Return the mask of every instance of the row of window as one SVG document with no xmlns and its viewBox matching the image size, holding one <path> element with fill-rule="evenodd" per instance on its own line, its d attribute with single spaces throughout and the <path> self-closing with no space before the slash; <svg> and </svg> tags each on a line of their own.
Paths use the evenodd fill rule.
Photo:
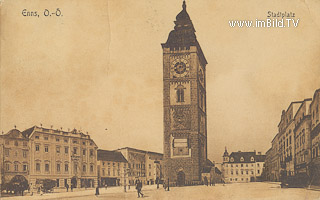
<svg viewBox="0 0 320 200">
<path fill-rule="evenodd" d="M 5 149 L 5 156 L 8 157 L 10 156 L 10 149 Z M 23 150 L 22 153 L 23 157 L 26 158 L 27 156 L 27 150 Z M 16 158 L 19 154 L 17 150 L 14 151 L 14 155 Z"/>
<path fill-rule="evenodd" d="M 75 144 L 79 144 L 79 140 L 74 139 L 73 141 L 72 139 L 72 143 Z M 49 140 L 49 137 L 47 136 L 43 136 L 44 140 Z M 37 135 L 36 134 L 35 139 L 40 139 L 40 137 L 41 136 Z M 60 138 L 56 137 L 56 142 L 60 142 Z M 68 139 L 64 139 L 64 142 L 67 143 L 68 143 Z M 83 143 L 81 144 L 86 145 L 86 142 L 84 141 L 81 142 Z M 91 147 L 93 144 L 91 141 L 90 143 Z"/>
<path fill-rule="evenodd" d="M 73 152 L 72 152 L 74 155 L 78 154 L 78 149 L 79 148 L 75 147 L 73 148 Z M 44 148 L 44 152 L 49 152 L 49 145 L 45 145 Z M 66 155 L 67 154 L 69 153 L 69 147 L 64 147 L 64 151 Z M 40 146 L 41 145 L 37 144 L 36 143 L 35 148 L 36 151 L 40 151 Z M 56 153 L 60 153 L 60 146 L 56 146 Z M 94 152 L 93 149 L 90 149 L 89 154 L 90 152 L 90 156 L 94 156 Z M 85 156 L 86 154 L 86 149 L 83 149 L 82 151 L 82 155 Z"/>
<path fill-rule="evenodd" d="M 257 163 L 257 167 L 260 167 L 260 165 L 261 164 Z M 240 164 L 241 167 L 244 167 L 244 164 Z M 236 164 L 235 167 L 238 167 L 240 165 Z M 230 165 L 226 164 L 226 168 L 227 167 Z M 230 164 L 231 167 L 233 167 L 233 164 Z M 246 164 L 245 167 L 248 167 L 248 164 Z M 252 167 L 255 165 L 251 164 L 251 168 Z"/>
<path fill-rule="evenodd" d="M 15 172 L 18 172 L 20 170 L 19 165 L 20 164 L 14 164 L 13 166 L 15 167 L 13 168 Z M 5 170 L 7 171 L 11 171 L 10 165 L 12 165 L 10 163 L 6 163 L 5 166 Z M 26 172 L 28 167 L 27 168 L 28 165 L 27 164 L 23 164 L 21 170 L 22 168 L 22 171 Z"/>
<path fill-rule="evenodd" d="M 116 171 L 117 171 L 117 175 L 120 176 L 120 169 L 116 170 L 114 169 L 112 170 L 113 172 L 113 176 L 116 176 Z M 108 174 L 107 172 L 108 176 L 111 176 L 111 170 L 109 167 L 108 169 Z M 105 176 L 105 169 L 102 169 L 102 175 Z M 124 173 L 126 171 L 125 167 L 124 169 Z"/>
<path fill-rule="evenodd" d="M 45 163 L 44 167 L 45 171 L 46 172 L 50 172 L 50 167 L 49 163 Z M 39 172 L 41 171 L 41 165 L 40 163 L 36 163 L 36 171 Z M 61 164 L 59 163 L 57 163 L 56 168 L 56 172 L 61 172 Z M 69 164 L 64 164 L 64 172 L 69 172 Z M 76 164 L 74 164 L 74 172 L 78 172 L 78 170 L 79 166 Z M 82 172 L 86 172 L 87 170 L 87 165 L 83 165 L 82 168 Z M 94 165 L 91 164 L 90 167 L 90 172 L 93 173 L 94 171 Z"/>
<path fill-rule="evenodd" d="M 133 170 L 135 167 L 136 166 L 136 169 L 140 169 L 144 170 L 145 168 L 145 164 L 137 164 L 135 165 L 133 162 L 132 165 L 130 163 L 128 163 L 128 167 L 131 168 L 131 165 Z"/>
<path fill-rule="evenodd" d="M 16 141 L 12 141 L 14 142 L 14 146 L 19 146 L 19 141 L 15 140 Z M 5 140 L 5 145 L 10 145 L 10 140 Z M 25 141 L 23 141 L 22 144 L 24 147 L 27 147 L 27 142 Z"/>
<path fill-rule="evenodd" d="M 248 175 L 249 173 L 249 171 L 241 171 L 241 175 L 246 174 Z M 235 171 L 235 174 L 237 175 L 240 173 L 237 171 Z M 260 170 L 257 170 L 257 174 L 260 174 Z M 234 173 L 232 170 L 230 174 L 233 175 L 234 175 Z M 255 171 L 250 171 L 253 176 L 254 172 Z"/>
</svg>

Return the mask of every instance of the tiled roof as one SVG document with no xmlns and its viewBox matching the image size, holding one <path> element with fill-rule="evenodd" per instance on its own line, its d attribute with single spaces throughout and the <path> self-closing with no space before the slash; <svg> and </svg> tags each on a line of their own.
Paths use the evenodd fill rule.
<svg viewBox="0 0 320 200">
<path fill-rule="evenodd" d="M 35 127 L 35 126 L 32 127 L 23 131 L 22 133 L 25 137 L 29 137 L 33 131 Z"/>
<path fill-rule="evenodd" d="M 240 152 L 232 152 L 230 155 L 230 160 L 229 158 L 230 163 L 254 163 L 255 161 L 255 159 L 256 153 L 254 152 L 244 152 L 238 151 Z M 251 157 L 253 157 L 254 159 L 252 162 Z M 243 158 L 243 160 L 240 159 Z M 232 160 L 233 158 L 233 162 Z"/>
<path fill-rule="evenodd" d="M 11 130 L 7 133 L 1 136 L 5 137 L 14 138 L 27 139 L 27 137 L 26 137 L 17 129 L 13 129 Z"/>
<path fill-rule="evenodd" d="M 215 173 L 218 174 L 222 174 L 222 173 L 216 166 L 215 168 Z"/>
<path fill-rule="evenodd" d="M 97 160 L 107 161 L 122 162 L 127 162 L 127 161 L 124 156 L 123 156 L 121 152 L 115 151 L 111 151 L 98 149 L 97 152 Z"/>
</svg>

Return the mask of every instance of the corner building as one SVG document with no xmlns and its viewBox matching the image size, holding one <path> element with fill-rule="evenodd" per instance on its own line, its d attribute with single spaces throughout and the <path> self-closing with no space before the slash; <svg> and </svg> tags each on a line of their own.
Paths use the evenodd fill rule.
<svg viewBox="0 0 320 200">
<path fill-rule="evenodd" d="M 170 185 L 178 185 L 195 184 L 200 183 L 201 177 L 207 158 L 207 125 L 206 102 L 206 68 L 207 62 L 205 57 L 197 40 L 194 27 L 186 9 L 186 4 L 184 0 L 182 7 L 182 11 L 176 16 L 175 27 L 170 33 L 166 43 L 162 43 L 163 53 L 163 75 L 164 137 L 164 177 L 167 182 L 169 178 Z"/>
</svg>

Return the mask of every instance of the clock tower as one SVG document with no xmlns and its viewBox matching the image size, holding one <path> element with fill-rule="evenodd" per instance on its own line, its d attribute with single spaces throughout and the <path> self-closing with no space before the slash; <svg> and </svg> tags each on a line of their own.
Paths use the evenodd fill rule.
<svg viewBox="0 0 320 200">
<path fill-rule="evenodd" d="M 180 185 L 193 184 L 198 184 L 201 180 L 201 174 L 207 159 L 207 126 L 206 103 L 206 68 L 207 62 L 205 57 L 197 40 L 194 27 L 186 9 L 186 4 L 183 0 L 182 10 L 176 17 L 174 29 L 170 32 L 166 43 L 162 43 L 163 53 L 163 89 L 164 123 L 164 171 L 165 181 L 169 178 L 170 184 Z"/>
</svg>

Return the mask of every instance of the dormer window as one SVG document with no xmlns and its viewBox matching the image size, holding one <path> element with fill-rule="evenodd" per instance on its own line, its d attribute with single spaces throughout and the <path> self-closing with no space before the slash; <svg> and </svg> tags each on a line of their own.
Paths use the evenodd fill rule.
<svg viewBox="0 0 320 200">
<path fill-rule="evenodd" d="M 240 162 L 244 162 L 244 158 L 242 156 L 240 159 Z"/>
<path fill-rule="evenodd" d="M 251 162 L 254 162 L 254 157 L 251 157 Z"/>
<path fill-rule="evenodd" d="M 232 162 L 234 162 L 234 158 L 232 156 L 230 160 Z"/>
</svg>

